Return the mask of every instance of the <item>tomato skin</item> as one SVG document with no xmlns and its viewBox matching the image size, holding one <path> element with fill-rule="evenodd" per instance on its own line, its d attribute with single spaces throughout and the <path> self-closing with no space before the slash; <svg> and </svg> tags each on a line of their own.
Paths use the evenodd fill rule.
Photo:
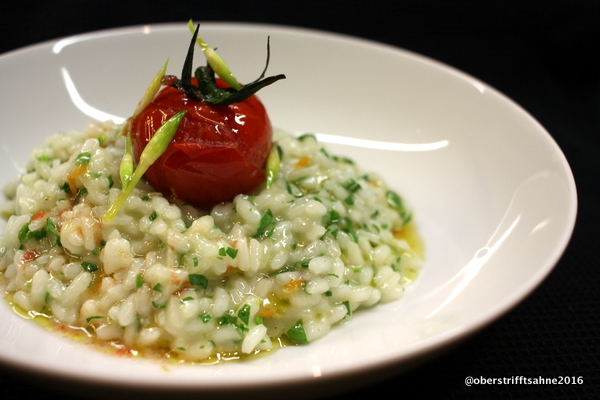
<svg viewBox="0 0 600 400">
<path fill-rule="evenodd" d="M 155 98 L 132 122 L 132 150 L 137 161 L 150 139 L 161 125 L 179 111 L 186 109 L 187 113 L 183 118 L 176 134 L 166 151 L 145 173 L 145 177 L 156 189 L 164 194 L 205 209 L 222 202 L 231 201 L 236 195 L 249 193 L 265 180 L 264 168 L 272 145 L 272 127 L 264 106 L 256 96 L 252 96 L 243 102 L 224 106 L 218 106 L 190 99 L 181 91 L 170 86 L 164 88 Z M 218 80 L 219 86 L 224 87 L 222 81 Z"/>
</svg>

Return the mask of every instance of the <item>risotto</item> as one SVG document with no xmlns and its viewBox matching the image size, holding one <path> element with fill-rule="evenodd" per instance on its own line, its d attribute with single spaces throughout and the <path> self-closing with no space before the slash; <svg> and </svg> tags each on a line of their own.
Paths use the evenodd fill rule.
<svg viewBox="0 0 600 400">
<path fill-rule="evenodd" d="M 397 299 L 423 264 L 411 224 L 411 215 L 398 196 L 376 174 L 361 172 L 351 160 L 332 155 L 310 134 L 297 137 L 275 131 L 273 140 L 281 156 L 280 172 L 270 188 L 260 187 L 251 195 L 240 195 L 205 212 L 156 192 L 147 182 L 141 180 L 114 220 L 108 223 L 101 218 L 120 192 L 119 167 L 126 143 L 115 123 L 91 124 L 85 131 L 57 134 L 32 151 L 26 173 L 4 188 L 8 201 L 1 210 L 8 219 L 4 235 L 0 237 L 0 276 L 6 294 L 14 307 L 29 315 L 44 315 L 65 326 L 79 327 L 96 341 L 116 344 L 143 354 L 159 354 L 190 361 L 211 361 L 272 350 L 283 343 L 306 344 L 327 335 L 333 325 L 350 319 L 354 311 Z"/>
</svg>

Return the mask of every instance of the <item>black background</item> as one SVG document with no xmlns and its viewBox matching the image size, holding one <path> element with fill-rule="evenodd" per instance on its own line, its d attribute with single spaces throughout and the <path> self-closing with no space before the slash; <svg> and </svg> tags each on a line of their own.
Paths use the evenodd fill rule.
<svg viewBox="0 0 600 400">
<path fill-rule="evenodd" d="M 551 274 L 526 300 L 509 313 L 452 351 L 419 368 L 353 392 L 358 396 L 387 398 L 486 399 L 496 398 L 509 399 L 542 398 L 572 399 L 600 398 L 599 260 L 597 248 L 599 233 L 599 197 L 600 169 L 596 157 L 600 149 L 600 36 L 600 2 L 594 0 L 556 1 L 379 1 L 232 1 L 92 1 L 58 0 L 5 2 L 0 13 L 0 53 L 39 42 L 85 32 L 123 26 L 166 22 L 207 21 L 238 21 L 300 26 L 359 36 L 404 48 L 436 59 L 472 75 L 498 89 L 523 107 L 547 129 L 565 153 L 575 176 L 579 199 L 579 214 L 573 238 L 563 257 Z M 465 387 L 465 376 L 502 377 L 522 376 L 531 377 L 583 376 L 582 385 L 488 385 Z M 34 398 L 57 395 L 50 390 L 38 387 L 32 377 L 17 379 L 8 371 L 0 370 L 0 392 L 3 398 Z M 1 93 L 3 107 L 9 107 L 11 93 Z M 44 71 L 40 65 L 39 74 L 31 79 L 43 79 Z"/>
</svg>

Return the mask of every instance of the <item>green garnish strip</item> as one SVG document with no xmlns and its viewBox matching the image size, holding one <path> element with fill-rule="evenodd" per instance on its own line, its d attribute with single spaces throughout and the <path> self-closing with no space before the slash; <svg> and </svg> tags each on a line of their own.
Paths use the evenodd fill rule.
<svg viewBox="0 0 600 400">
<path fill-rule="evenodd" d="M 168 64 L 168 59 L 156 75 L 155 75 L 138 104 L 133 114 L 124 125 L 119 135 L 126 135 L 126 143 L 125 152 L 120 165 L 120 177 L 123 189 L 126 189 L 131 181 L 134 170 L 134 166 L 133 155 L 131 145 L 131 122 L 154 98 L 162 86 L 162 80 L 165 75 Z"/>
<path fill-rule="evenodd" d="M 120 164 L 120 177 L 123 189 L 126 189 L 130 182 L 134 171 L 134 163 L 133 158 L 131 138 L 131 135 L 128 131 L 126 138 L 125 151 L 122 160 Z"/>
<path fill-rule="evenodd" d="M 269 189 L 271 188 L 280 170 L 281 158 L 279 147 L 275 145 L 272 149 L 267 160 L 266 169 L 266 188 Z"/>
<path fill-rule="evenodd" d="M 134 112 L 133 117 L 137 116 L 154 98 L 157 93 L 160 89 L 162 85 L 162 79 L 165 75 L 169 60 L 167 60 L 163 66 L 155 76 L 147 88 L 145 93 Z"/>
<path fill-rule="evenodd" d="M 230 69 L 224 61 L 218 54 L 215 49 L 211 48 L 198 34 L 196 41 L 200 48 L 203 52 L 208 63 L 213 70 L 223 81 L 236 90 L 240 90 L 241 86 L 237 80 L 233 75 Z M 188 22 L 188 27 L 192 35 L 195 31 L 196 27 L 191 19 Z"/>
<path fill-rule="evenodd" d="M 162 80 L 166 73 L 167 68 L 169 60 L 167 60 L 162 67 L 154 77 L 149 85 L 146 90 L 143 96 L 139 102 L 133 114 L 127 121 L 124 125 L 119 135 L 124 135 L 129 133 L 130 129 L 130 124 L 133 119 L 152 101 L 160 89 L 162 85 Z"/>
<path fill-rule="evenodd" d="M 176 132 L 186 111 L 180 111 L 164 123 L 155 133 L 146 146 L 140 157 L 139 163 L 126 186 L 122 190 L 116 200 L 106 212 L 103 217 L 106 222 L 110 222 L 114 220 L 118 212 L 124 204 L 141 178 L 151 165 L 165 152 Z"/>
</svg>

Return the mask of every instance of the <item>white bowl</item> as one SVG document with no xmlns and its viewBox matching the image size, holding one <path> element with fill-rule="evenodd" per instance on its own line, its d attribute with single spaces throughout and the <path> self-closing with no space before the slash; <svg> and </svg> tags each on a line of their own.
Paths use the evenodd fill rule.
<svg viewBox="0 0 600 400">
<path fill-rule="evenodd" d="M 520 302 L 547 276 L 567 246 L 575 223 L 577 204 L 574 180 L 564 155 L 544 128 L 516 104 L 482 82 L 432 60 L 398 49 L 364 40 L 297 28 L 244 24 L 202 23 L 201 36 L 219 51 L 243 83 L 258 77 L 265 62 L 267 36 L 271 42 L 270 74 L 286 73 L 287 79 L 265 89 L 259 94 L 269 111 L 274 125 L 294 133 L 311 132 L 330 143 L 330 152 L 353 157 L 365 171 L 378 171 L 411 205 L 426 247 L 426 266 L 402 299 L 355 314 L 350 321 L 334 328 L 328 336 L 307 346 L 284 348 L 257 360 L 209 365 L 167 365 L 136 358 L 119 358 L 93 350 L 17 316 L 5 303 L 0 304 L 0 363 L 52 381 L 69 380 L 62 387 L 97 392 L 115 390 L 149 391 L 163 395 L 165 391 L 197 392 L 226 397 L 238 392 L 268 398 L 284 391 L 286 398 L 319 396 L 349 389 L 417 365 L 495 320 Z M 130 116 L 147 84 L 168 57 L 170 61 L 169 73 L 179 75 L 191 34 L 183 23 L 175 25 L 143 26 L 97 32 L 33 46 L 0 56 L 0 91 L 3 95 L 0 117 L 0 182 L 2 186 L 22 170 L 30 150 L 51 134 L 72 129 L 81 130 L 91 120 Z"/>
</svg>

